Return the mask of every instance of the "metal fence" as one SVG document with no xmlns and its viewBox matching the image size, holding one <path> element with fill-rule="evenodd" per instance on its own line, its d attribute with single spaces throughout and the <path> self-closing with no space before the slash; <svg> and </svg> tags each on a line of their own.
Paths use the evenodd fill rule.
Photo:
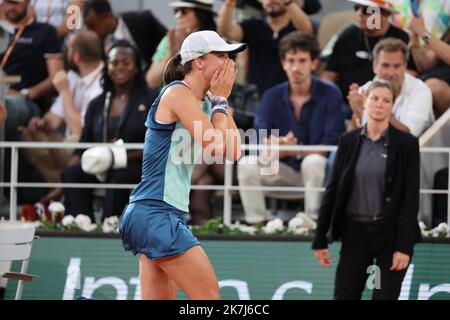
<svg viewBox="0 0 450 320">
<path fill-rule="evenodd" d="M 11 163 L 10 182 L 6 182 L 0 181 L 0 188 L 10 188 L 10 220 L 17 220 L 17 188 L 81 188 L 104 189 L 133 189 L 136 184 L 107 184 L 97 183 L 93 184 L 79 183 L 31 183 L 18 181 L 18 162 L 19 150 L 25 148 L 34 148 L 61 149 L 65 148 L 76 149 L 86 149 L 92 147 L 113 145 L 114 144 L 96 143 L 67 143 L 15 142 L 0 142 L 0 149 L 11 148 Z M 231 224 L 232 218 L 231 206 L 232 204 L 232 191 L 247 190 L 261 190 L 269 192 L 305 192 L 306 187 L 264 186 L 243 186 L 233 185 L 232 181 L 233 173 L 233 162 L 227 160 L 225 164 L 225 177 L 223 185 L 193 185 L 190 189 L 197 190 L 219 190 L 223 191 L 224 202 L 223 211 L 223 222 L 228 225 Z M 285 146 L 281 145 L 276 147 L 278 151 L 336 151 L 337 146 L 306 146 L 302 145 L 290 146 Z M 420 194 L 447 194 L 448 199 L 447 210 L 447 221 L 450 222 L 450 193 L 449 188 L 445 190 L 421 189 Z M 446 153 L 448 156 L 448 164 L 450 168 L 450 148 L 432 147 L 424 147 L 420 149 L 420 153 Z M 265 145 L 242 145 L 242 150 L 254 151 L 267 148 Z M 139 144 L 125 144 L 124 147 L 128 150 L 143 150 L 143 143 Z M 308 190 L 324 192 L 325 188 L 309 188 Z M 450 187 L 450 175 L 448 184 Z"/>
</svg>

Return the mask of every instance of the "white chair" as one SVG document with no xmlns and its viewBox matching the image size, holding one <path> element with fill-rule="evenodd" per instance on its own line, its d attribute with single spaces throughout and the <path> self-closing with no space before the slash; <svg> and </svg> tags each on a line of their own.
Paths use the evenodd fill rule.
<svg viewBox="0 0 450 320">
<path fill-rule="evenodd" d="M 30 255 L 31 255 L 32 244 L 35 237 L 35 227 L 33 223 L 19 222 L 0 221 L 0 261 L 22 261 L 21 272 L 0 272 L 0 276 L 9 279 L 19 280 L 18 283 L 15 299 L 19 301 L 22 297 L 24 281 L 31 281 L 38 276 L 27 273 Z"/>
</svg>

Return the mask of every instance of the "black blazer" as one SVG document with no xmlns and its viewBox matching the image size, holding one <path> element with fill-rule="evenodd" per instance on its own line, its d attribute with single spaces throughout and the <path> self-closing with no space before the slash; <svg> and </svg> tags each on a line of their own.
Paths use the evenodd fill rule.
<svg viewBox="0 0 450 320">
<path fill-rule="evenodd" d="M 126 107 L 119 121 L 119 125 L 115 135 L 116 140 L 122 138 L 125 143 L 140 143 L 144 142 L 146 129 L 145 123 L 148 111 L 153 102 L 156 97 L 157 93 L 142 84 L 134 87 L 132 91 Z M 80 142 L 103 142 L 103 126 L 104 122 L 103 115 L 105 103 L 105 94 L 103 93 L 91 101 L 88 107 L 85 117 L 85 121 L 80 140 Z M 81 156 L 84 150 L 78 148 L 73 154 Z"/>
<path fill-rule="evenodd" d="M 165 27 L 149 10 L 141 11 L 137 11 L 121 13 L 121 16 L 128 28 L 138 48 L 143 59 L 147 63 L 144 67 L 145 71 L 151 64 L 151 59 L 157 47 L 161 40 L 166 34 L 167 31 Z"/>
<path fill-rule="evenodd" d="M 411 135 L 403 132 L 390 125 L 388 133 L 389 138 L 385 178 L 385 194 L 382 212 L 389 231 L 395 233 L 395 250 L 411 255 L 414 244 L 422 240 L 417 218 L 419 207 L 420 173 L 420 157 L 418 139 Z M 327 187 L 321 203 L 316 233 L 313 241 L 312 248 L 317 249 L 327 248 L 329 242 L 340 239 L 345 219 L 345 210 L 352 188 L 354 172 L 362 140 L 361 128 L 342 135 L 340 139 L 331 179 Z"/>
</svg>

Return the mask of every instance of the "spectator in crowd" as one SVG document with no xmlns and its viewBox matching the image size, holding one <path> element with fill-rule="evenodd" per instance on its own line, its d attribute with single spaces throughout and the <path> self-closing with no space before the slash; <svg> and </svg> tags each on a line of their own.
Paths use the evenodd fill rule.
<svg viewBox="0 0 450 320">
<path fill-rule="evenodd" d="M 450 11 L 450 0 L 419 0 L 419 11 L 424 20 L 426 29 L 434 36 L 441 39 L 449 27 Z M 407 29 L 411 21 L 415 17 L 410 0 L 390 0 L 398 13 L 392 16 L 392 21 L 393 25 L 404 30 Z"/>
<path fill-rule="evenodd" d="M 29 141 L 39 141 L 43 142 L 56 141 L 77 142 L 80 138 L 87 108 L 90 101 L 102 93 L 100 81 L 104 66 L 102 59 L 103 54 L 100 39 L 93 31 L 82 31 L 72 34 L 68 41 L 68 59 L 71 70 L 67 72 L 63 70 L 57 72 L 53 79 L 53 83 L 59 95 L 47 113 L 42 117 L 33 117 L 28 124 L 28 129 L 22 133 L 22 140 Z M 59 182 L 62 170 L 67 164 L 73 150 L 67 149 L 25 149 L 25 155 L 28 159 L 48 182 Z M 59 128 L 65 124 L 65 135 L 61 134 Z"/>
<path fill-rule="evenodd" d="M 264 91 L 275 85 L 283 82 L 287 80 L 286 75 L 282 67 L 278 58 L 278 45 L 282 38 L 291 32 L 297 30 L 311 32 L 313 31 L 312 23 L 307 15 L 300 7 L 297 0 L 260 0 L 267 19 L 248 19 L 238 23 L 233 21 L 234 8 L 236 7 L 236 0 L 226 0 L 219 14 L 218 27 L 218 32 L 223 36 L 231 40 L 238 41 L 242 41 L 247 42 L 249 51 L 247 77 L 248 82 L 257 85 L 261 97 Z"/>
<path fill-rule="evenodd" d="M 240 1 L 238 0 L 236 8 L 239 8 L 240 10 L 238 13 L 238 21 L 243 20 L 248 18 L 252 18 L 256 17 L 263 18 L 264 16 L 264 11 L 262 6 L 260 0 L 250 0 Z M 297 0 L 297 2 L 304 12 L 308 15 L 316 14 L 322 9 L 322 5 L 320 0 Z M 318 26 L 314 21 L 311 21 L 313 24 L 314 31 L 316 31 Z"/>
<path fill-rule="evenodd" d="M 163 75 L 164 69 L 169 59 L 173 56 L 180 50 L 182 42 L 190 33 L 203 30 L 209 30 L 216 31 L 216 24 L 214 20 L 214 13 L 212 9 L 213 4 L 213 0 L 199 0 L 197 1 L 181 1 L 169 3 L 169 6 L 173 7 L 177 24 L 175 28 L 169 30 L 159 44 L 152 58 L 152 63 L 146 75 L 146 82 L 150 88 L 158 88 L 162 86 L 163 82 Z"/>
<path fill-rule="evenodd" d="M 431 91 L 422 80 L 414 77 L 406 72 L 407 64 L 409 53 L 407 45 L 401 40 L 393 38 L 387 38 L 378 42 L 373 51 L 374 58 L 373 67 L 375 78 L 388 81 L 394 86 L 397 96 L 390 119 L 390 123 L 397 128 L 418 137 L 434 122 Z M 354 83 L 350 87 L 348 99 L 354 115 L 354 122 L 356 127 L 360 127 L 366 121 L 363 103 L 363 94 L 370 84 L 368 81 L 360 90 L 358 85 Z"/>
<path fill-rule="evenodd" d="M 389 23 L 389 18 L 396 12 L 393 8 L 391 3 L 386 0 L 350 0 L 354 5 L 356 16 L 355 24 L 348 27 L 340 34 L 335 43 L 330 57 L 328 57 L 325 69 L 322 73 L 321 78 L 337 83 L 344 97 L 348 95 L 349 87 L 352 83 L 356 83 L 361 86 L 374 77 L 372 66 L 373 62 L 372 52 L 375 45 L 383 38 L 392 37 L 400 39 L 408 44 L 409 39 L 408 34 L 404 31 L 395 27 Z M 344 104 L 344 111 L 347 119 L 350 119 L 352 115 L 352 109 L 346 104 Z M 409 69 L 415 70 L 415 66 L 411 60 L 408 66 Z"/>
<path fill-rule="evenodd" d="M 340 255 L 335 277 L 334 300 L 360 300 L 370 274 L 376 271 L 377 284 L 372 291 L 372 300 L 395 300 L 399 297 L 402 283 L 412 259 L 415 244 L 421 240 L 421 234 L 418 223 L 420 176 L 420 158 L 418 138 L 397 129 L 390 124 L 390 118 L 396 95 L 396 89 L 390 83 L 383 80 L 375 80 L 366 91 L 364 102 L 368 120 L 364 127 L 342 135 L 340 139 L 332 176 L 323 197 L 316 231 L 312 246 L 316 258 L 321 267 L 330 267 L 332 262 L 328 247 L 329 242 L 341 240 Z M 377 269 L 369 269 L 375 265 Z"/>
<path fill-rule="evenodd" d="M 48 24 L 36 22 L 28 13 L 28 6 L 31 0 L 5 0 L 2 4 L 2 9 L 7 20 L 15 27 L 14 34 L 6 50 L 0 54 L 1 66 L 6 74 L 21 76 L 21 82 L 12 85 L 7 93 L 5 104 L 6 110 L 5 136 L 7 140 L 17 140 L 18 126 L 27 126 L 29 120 L 34 116 L 39 116 L 45 112 L 50 105 L 49 100 L 53 92 L 52 78 L 58 71 L 63 69 L 63 62 L 60 41 L 55 28 Z"/>
<path fill-rule="evenodd" d="M 85 151 L 76 149 L 69 162 L 69 166 L 64 169 L 61 179 L 63 183 L 96 183 L 100 182 L 111 183 L 137 183 L 140 179 L 142 155 L 142 150 L 126 150 L 120 146 L 120 142 L 131 143 L 143 143 L 146 128 L 144 124 L 149 107 L 155 97 L 155 93 L 147 87 L 140 71 L 140 60 L 138 50 L 125 40 L 120 40 L 110 48 L 107 54 L 106 65 L 103 76 L 103 94 L 91 101 L 86 114 L 80 142 L 116 142 L 116 147 L 104 147 L 90 148 Z M 81 213 L 88 215 L 93 219 L 93 189 L 64 189 L 66 213 L 73 215 Z M 129 198 L 130 190 L 114 189 L 107 189 L 103 209 L 103 217 L 114 215 L 120 215 Z"/>
<path fill-rule="evenodd" d="M 254 127 L 259 134 L 260 130 L 267 130 L 268 137 L 259 135 L 260 140 L 269 144 L 292 145 L 336 145 L 339 135 L 345 130 L 342 109 L 342 97 L 338 88 L 334 85 L 317 78 L 311 74 L 318 66 L 319 45 L 317 40 L 311 33 L 301 32 L 293 32 L 282 39 L 280 43 L 280 60 L 289 80 L 273 87 L 265 92 L 262 98 L 261 107 L 255 118 Z M 323 185 L 327 160 L 327 152 L 307 151 L 300 152 L 286 151 L 280 151 L 278 157 L 282 161 L 278 162 L 276 153 L 271 155 L 262 152 L 260 156 L 250 155 L 241 159 L 238 164 L 238 176 L 239 186 L 304 186 L 308 188 L 317 188 Z M 262 222 L 267 219 L 264 195 L 264 191 L 240 190 L 240 194 L 244 209 L 247 223 L 253 224 Z M 316 191 L 305 191 L 305 214 L 316 220 L 319 207 L 320 193 Z M 272 159 L 275 164 L 275 172 L 270 172 L 271 168 L 264 168 Z M 271 135 L 271 130 L 279 130 L 279 136 Z"/>
<path fill-rule="evenodd" d="M 431 90 L 433 98 L 434 115 L 437 119 L 450 108 L 450 25 L 447 32 L 441 41 L 425 28 L 424 18 L 421 16 L 412 19 L 409 25 L 411 32 L 411 40 L 410 44 L 412 55 L 423 80 Z M 420 39 L 424 42 L 425 47 L 421 47 Z"/>
<path fill-rule="evenodd" d="M 68 10 L 70 5 L 77 5 L 80 9 L 80 13 L 83 5 L 84 0 L 59 0 L 55 1 L 49 0 L 31 0 L 31 5 L 33 9 L 36 19 L 39 22 L 48 23 L 54 26 L 56 29 L 60 38 L 64 38 L 70 31 L 69 27 L 66 22 L 68 15 Z M 80 15 L 79 19 L 83 18 Z"/>
<path fill-rule="evenodd" d="M 3 33 L 2 32 L 2 37 L 4 37 L 8 34 L 10 34 L 14 35 L 15 31 L 15 29 L 14 24 L 10 23 L 6 17 L 5 14 L 3 2 L 2 0 L 0 3 L 0 28 L 2 29 Z M 31 16 L 33 13 L 29 10 L 28 9 L 27 14 Z M 4 50 L 3 46 L 2 48 L 2 52 Z"/>
<path fill-rule="evenodd" d="M 128 12 L 122 13 L 118 15 L 114 15 L 110 4 L 108 0 L 87 0 L 84 4 L 84 22 L 87 28 L 97 33 L 104 45 L 104 50 L 106 53 L 116 40 L 126 40 L 138 48 L 142 60 L 142 70 L 146 70 L 151 63 L 151 59 L 159 43 L 166 33 L 166 29 L 161 23 L 149 10 Z"/>
</svg>

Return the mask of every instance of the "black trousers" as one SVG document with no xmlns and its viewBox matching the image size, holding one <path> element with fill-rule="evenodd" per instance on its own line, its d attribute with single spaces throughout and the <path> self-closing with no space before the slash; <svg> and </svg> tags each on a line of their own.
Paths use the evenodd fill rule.
<svg viewBox="0 0 450 320">
<path fill-rule="evenodd" d="M 80 189 L 66 188 L 64 190 L 66 213 L 75 216 L 81 213 L 87 215 L 94 221 L 93 206 L 93 201 L 94 197 L 93 193 L 94 189 Z M 102 219 L 109 216 L 120 215 L 129 200 L 130 190 L 126 189 L 106 189 L 106 195 L 103 204 L 103 215 Z M 136 163 L 129 163 L 126 169 L 114 170 L 110 172 L 105 183 L 131 184 L 138 183 L 141 175 L 141 165 Z M 63 183 L 101 183 L 94 175 L 86 174 L 81 168 L 81 163 L 64 168 L 61 178 Z"/>
<path fill-rule="evenodd" d="M 339 300 L 360 300 L 367 282 L 371 285 L 373 291 L 372 296 L 372 300 L 397 300 L 400 294 L 401 286 L 408 268 L 400 271 L 391 271 L 394 249 L 394 229 L 386 227 L 383 221 L 368 223 L 363 223 L 347 221 L 343 230 L 342 237 L 342 244 L 340 254 L 340 259 L 337 268 L 335 282 L 334 299 Z M 367 269 L 372 265 L 376 265 L 379 271 L 380 289 L 372 287 L 376 284 L 375 277 L 375 272 Z M 366 281 L 371 275 L 370 281 Z"/>
</svg>

